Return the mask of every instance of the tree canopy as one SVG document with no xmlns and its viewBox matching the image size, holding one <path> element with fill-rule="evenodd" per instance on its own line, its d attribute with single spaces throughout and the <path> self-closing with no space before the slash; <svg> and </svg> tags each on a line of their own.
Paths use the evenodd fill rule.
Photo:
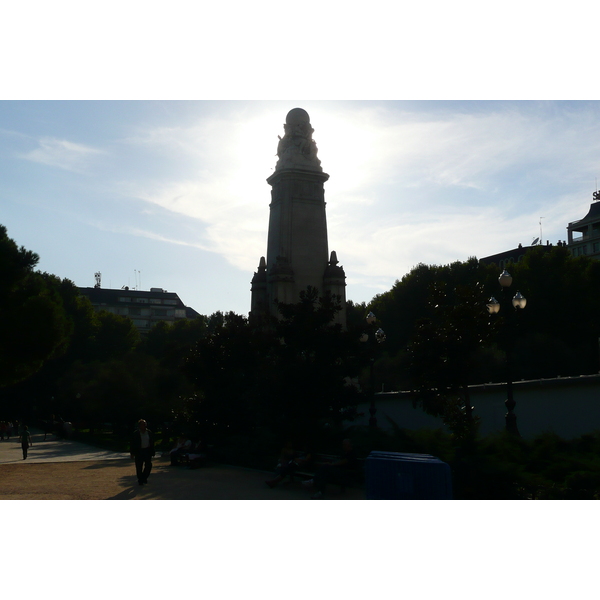
<svg viewBox="0 0 600 600">
<path fill-rule="evenodd" d="M 535 378 L 586 374 L 598 372 L 598 337 L 600 333 L 599 317 L 594 305 L 600 287 L 600 262 L 584 257 L 572 257 L 565 246 L 537 247 L 528 252 L 521 262 L 508 266 L 513 279 L 511 294 L 521 291 L 528 301 L 527 306 L 519 316 L 519 333 L 515 348 L 516 377 Z M 475 360 L 468 368 L 455 364 L 451 371 L 467 368 L 470 384 L 501 380 L 504 376 L 497 353 L 502 351 L 498 344 L 498 334 L 503 322 L 503 315 L 493 321 L 484 309 L 488 298 L 501 293 L 498 279 L 501 269 L 494 265 L 485 265 L 473 258 L 467 261 L 441 266 L 420 264 L 394 285 L 390 291 L 375 297 L 369 307 L 377 316 L 387 334 L 386 348 L 391 355 L 401 355 L 407 346 L 445 335 L 449 342 L 465 344 L 468 337 L 480 340 Z M 451 348 L 448 344 L 443 353 L 449 358 L 464 357 L 465 351 Z M 409 389 L 415 385 L 414 376 L 406 376 L 394 386 Z M 436 371 L 430 361 L 423 361 L 423 367 Z M 431 345 L 429 352 L 436 355 Z"/>
<path fill-rule="evenodd" d="M 38 255 L 17 245 L 8 235 L 5 227 L 0 224 L 0 321 L 0 387 L 10 385 L 26 379 L 39 370 L 47 359 L 58 356 L 66 349 L 72 326 L 67 316 L 60 292 L 60 282 L 52 276 L 33 271 L 39 260 Z"/>
<path fill-rule="evenodd" d="M 194 419 L 206 426 L 234 432 L 254 427 L 267 427 L 283 436 L 305 437 L 320 423 L 338 424 L 356 404 L 356 395 L 346 379 L 356 372 L 356 347 L 339 325 L 331 323 L 340 306 L 339 302 L 330 296 L 319 298 L 316 290 L 310 288 L 301 294 L 298 304 L 278 304 L 280 316 L 268 325 L 254 326 L 244 317 L 229 313 L 209 326 L 206 336 L 200 339 L 187 361 L 186 371 L 195 383 L 197 392 L 189 406 Z"/>
</svg>

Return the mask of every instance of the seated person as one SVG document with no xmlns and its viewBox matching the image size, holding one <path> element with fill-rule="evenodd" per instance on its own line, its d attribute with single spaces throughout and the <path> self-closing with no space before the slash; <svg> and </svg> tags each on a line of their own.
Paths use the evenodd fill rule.
<svg viewBox="0 0 600 600">
<path fill-rule="evenodd" d="M 310 489 L 313 487 L 317 490 L 311 499 L 320 499 L 324 497 L 327 484 L 332 483 L 338 484 L 343 491 L 346 486 L 351 484 L 355 479 L 358 472 L 358 462 L 350 441 L 349 439 L 344 439 L 342 445 L 342 456 L 340 460 L 320 466 L 315 473 L 314 479 L 308 480 L 302 484 L 305 488 Z"/>
<path fill-rule="evenodd" d="M 170 452 L 171 465 L 174 466 L 178 464 L 178 459 L 183 455 L 188 453 L 192 445 L 191 439 L 186 439 L 185 435 L 181 435 L 178 439 L 174 448 Z"/>
<path fill-rule="evenodd" d="M 207 449 L 206 445 L 202 440 L 198 440 L 196 444 L 190 450 L 188 454 L 189 461 L 189 465 L 191 469 L 198 468 L 204 465 L 206 461 L 207 455 Z"/>
<path fill-rule="evenodd" d="M 293 474 L 301 467 L 306 467 L 313 461 L 313 455 L 311 450 L 307 448 L 302 452 L 294 452 L 292 443 L 288 442 L 282 450 L 279 461 L 275 470 L 275 477 L 265 482 L 268 486 L 272 488 L 282 481 L 288 474 L 292 480 Z"/>
</svg>

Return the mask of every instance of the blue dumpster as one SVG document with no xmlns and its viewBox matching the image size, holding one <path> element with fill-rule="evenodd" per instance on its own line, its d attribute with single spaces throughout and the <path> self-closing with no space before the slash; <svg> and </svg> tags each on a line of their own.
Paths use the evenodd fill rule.
<svg viewBox="0 0 600 600">
<path fill-rule="evenodd" d="M 452 499 L 452 486 L 450 468 L 448 464 L 431 455 L 423 454 L 399 453 L 372 451 L 365 461 L 366 499 L 381 500 L 399 499 L 414 500 L 439 499 Z"/>
</svg>

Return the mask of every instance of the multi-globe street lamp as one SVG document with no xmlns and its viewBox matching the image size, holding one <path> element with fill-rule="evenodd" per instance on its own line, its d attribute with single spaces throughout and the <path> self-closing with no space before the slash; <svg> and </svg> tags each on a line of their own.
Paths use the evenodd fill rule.
<svg viewBox="0 0 600 600">
<path fill-rule="evenodd" d="M 380 328 L 375 329 L 377 320 L 373 312 L 369 312 L 366 318 L 367 326 L 371 333 L 364 332 L 359 340 L 364 343 L 371 342 L 370 351 L 370 387 L 371 399 L 369 411 L 370 414 L 369 425 L 372 429 L 377 426 L 377 420 L 375 416 L 377 410 L 375 406 L 375 391 L 374 374 L 375 352 L 375 347 L 385 341 L 386 337 L 384 331 Z"/>
<path fill-rule="evenodd" d="M 505 269 L 498 278 L 501 288 L 501 300 L 491 297 L 486 306 L 491 316 L 503 311 L 506 315 L 501 343 L 505 352 L 506 360 L 506 383 L 507 397 L 505 404 L 507 411 L 505 416 L 507 432 L 519 436 L 514 409 L 516 405 L 513 395 L 513 351 L 516 338 L 516 323 L 517 313 L 526 307 L 527 299 L 518 291 L 511 300 L 509 289 L 514 279 Z"/>
</svg>

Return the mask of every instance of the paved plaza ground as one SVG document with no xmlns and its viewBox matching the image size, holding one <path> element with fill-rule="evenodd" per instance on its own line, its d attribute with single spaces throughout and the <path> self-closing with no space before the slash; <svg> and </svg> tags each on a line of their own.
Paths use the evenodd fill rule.
<svg viewBox="0 0 600 600">
<path fill-rule="evenodd" d="M 18 438 L 0 441 L 0 499 L 24 500 L 29 499 L 60 499 L 183 500 L 308 500 L 311 494 L 303 489 L 298 482 L 270 489 L 264 483 L 272 474 L 262 471 L 224 465 L 211 465 L 194 471 L 183 467 L 171 467 L 167 457 L 156 456 L 148 485 L 139 486 L 135 474 L 135 466 L 128 454 L 111 452 L 70 440 L 58 440 L 49 434 L 45 443 L 43 434 L 32 429 L 32 444 L 27 459 L 23 460 Z M 359 500 L 365 498 L 364 490 L 350 488 L 342 495 L 336 494 L 336 485 L 326 499 L 337 500 Z"/>
</svg>

